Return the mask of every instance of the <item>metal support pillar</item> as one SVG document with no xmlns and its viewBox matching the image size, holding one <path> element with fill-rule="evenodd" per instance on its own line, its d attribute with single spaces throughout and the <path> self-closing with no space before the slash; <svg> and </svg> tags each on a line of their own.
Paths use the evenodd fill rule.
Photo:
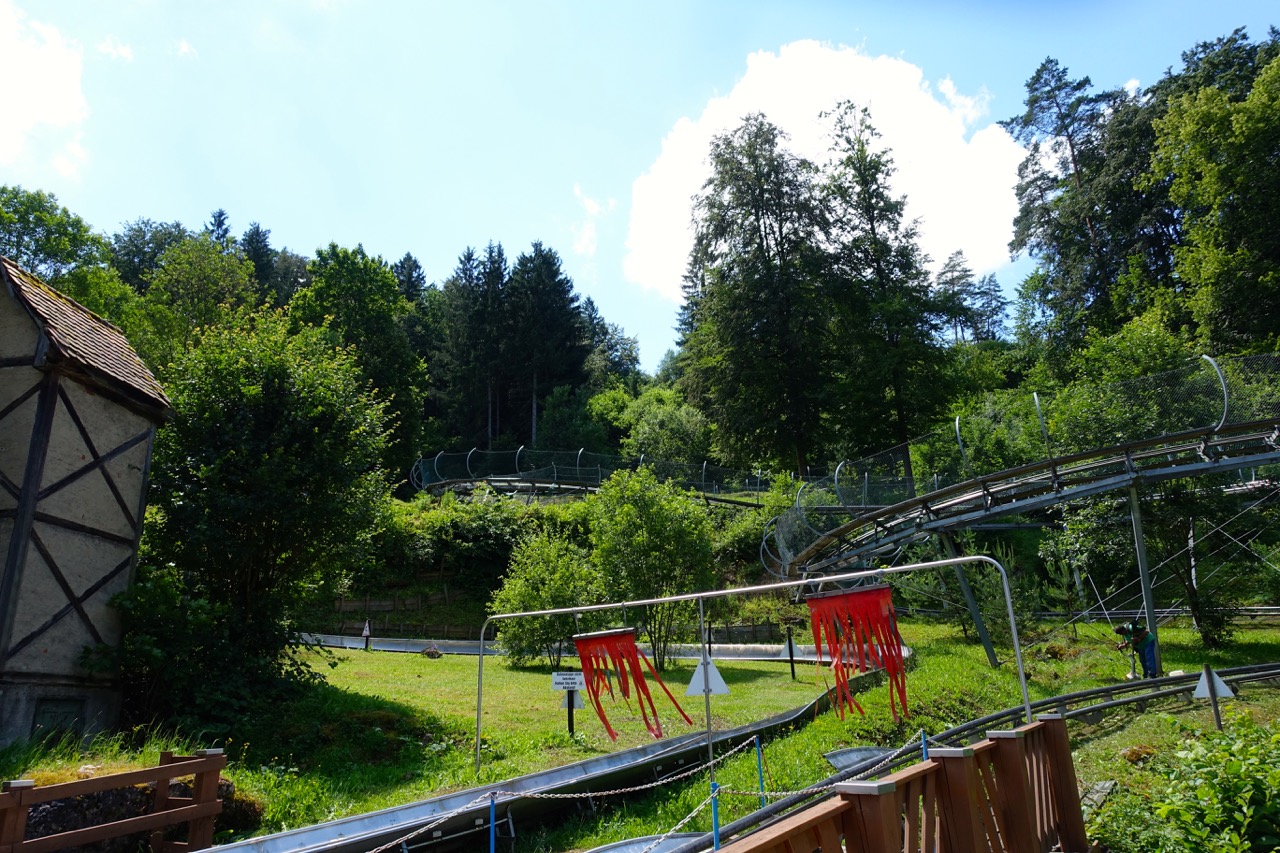
<svg viewBox="0 0 1280 853">
<path fill-rule="evenodd" d="M 1155 639 L 1156 670 L 1157 674 L 1163 672 L 1161 649 L 1159 641 L 1153 592 L 1145 547 L 1138 493 L 1135 485 L 1129 485 L 1129 502 L 1135 541 L 1135 546 L 1146 618 L 1146 627 Z"/>
<path fill-rule="evenodd" d="M 957 580 L 979 637 L 988 658 L 990 665 L 994 668 L 1000 665 L 989 634 L 968 580 L 958 564 L 955 568 Z M 955 558 L 959 556 L 954 537 L 949 533 L 942 533 L 937 536 L 943 545 L 948 558 Z"/>
</svg>

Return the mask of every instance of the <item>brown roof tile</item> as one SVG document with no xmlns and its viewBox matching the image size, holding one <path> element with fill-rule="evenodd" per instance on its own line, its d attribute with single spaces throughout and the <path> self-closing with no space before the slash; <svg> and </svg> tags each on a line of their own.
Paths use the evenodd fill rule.
<svg viewBox="0 0 1280 853">
<path fill-rule="evenodd" d="M 119 393 L 145 409 L 158 420 L 168 420 L 174 413 L 162 387 L 130 345 L 120 329 L 44 283 L 6 258 L 0 256 L 0 272 L 9 290 L 26 309 L 51 343 L 46 359 Z"/>
</svg>

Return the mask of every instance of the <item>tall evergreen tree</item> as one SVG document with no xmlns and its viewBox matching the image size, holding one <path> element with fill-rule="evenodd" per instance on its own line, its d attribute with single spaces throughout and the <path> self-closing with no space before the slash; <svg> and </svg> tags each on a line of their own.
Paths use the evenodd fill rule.
<svg viewBox="0 0 1280 853">
<path fill-rule="evenodd" d="M 254 276 L 257 281 L 260 297 L 274 305 L 283 304 L 274 288 L 275 280 L 275 262 L 277 253 L 270 244 L 270 230 L 262 228 L 258 222 L 252 222 L 238 243 L 241 250 L 254 267 Z"/>
<path fill-rule="evenodd" d="M 392 266 L 392 271 L 396 278 L 401 294 L 411 302 L 417 299 L 427 284 L 424 270 L 416 258 L 410 253 L 406 252 L 404 256 Z"/>
<path fill-rule="evenodd" d="M 946 303 L 931 290 L 924 255 L 918 246 L 916 224 L 905 217 L 905 197 L 894 196 L 889 182 L 895 168 L 888 154 L 877 147 L 878 134 L 871 125 L 866 111 L 844 102 L 833 115 L 833 162 L 825 184 L 831 253 L 830 274 L 840 298 L 833 300 L 843 354 L 839 381 L 829 399 L 840 401 L 836 417 L 850 450 L 867 450 L 866 439 L 905 444 L 945 402 L 946 387 L 940 376 L 946 358 L 937 336 L 948 313 Z M 909 454 L 905 459 L 907 480 L 911 478 Z"/>
<path fill-rule="evenodd" d="M 588 350 L 572 280 L 563 272 L 559 254 L 536 241 L 529 251 L 521 254 L 512 268 L 504 299 L 507 334 L 502 338 L 509 356 L 503 360 L 511 372 L 512 390 L 528 402 L 529 445 L 537 446 L 537 422 L 540 403 L 557 385 L 579 386 L 584 380 L 583 368 Z M 518 427 L 515 434 L 526 435 Z"/>
<path fill-rule="evenodd" d="M 785 134 L 760 114 L 753 114 L 736 129 L 713 138 L 710 157 L 712 172 L 694 202 L 695 239 L 685 283 L 685 299 L 681 319 L 686 370 L 681 382 L 689 398 L 706 411 L 719 430 L 726 451 L 744 461 L 762 454 L 804 473 L 814 449 L 822 444 L 826 390 L 823 373 L 828 363 L 828 311 L 822 287 L 822 256 L 818 249 L 821 220 L 814 189 L 815 166 L 785 149 Z"/>
</svg>

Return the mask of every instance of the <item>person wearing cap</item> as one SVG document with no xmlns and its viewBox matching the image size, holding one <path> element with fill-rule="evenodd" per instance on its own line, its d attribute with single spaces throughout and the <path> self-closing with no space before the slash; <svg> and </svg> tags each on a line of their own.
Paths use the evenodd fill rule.
<svg viewBox="0 0 1280 853">
<path fill-rule="evenodd" d="M 1114 633 L 1122 637 L 1122 641 L 1117 644 L 1117 648 L 1122 650 L 1127 646 L 1131 647 L 1137 654 L 1142 666 L 1144 678 L 1153 678 L 1157 676 L 1155 636 L 1149 631 L 1141 621 L 1135 620 L 1114 627 Z"/>
</svg>

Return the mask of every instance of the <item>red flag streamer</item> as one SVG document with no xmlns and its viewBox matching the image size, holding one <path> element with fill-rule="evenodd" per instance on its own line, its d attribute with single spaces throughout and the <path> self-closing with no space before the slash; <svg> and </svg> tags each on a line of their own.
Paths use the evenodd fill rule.
<svg viewBox="0 0 1280 853">
<path fill-rule="evenodd" d="M 660 678 L 650 661 L 635 644 L 635 628 L 621 629 L 574 636 L 588 693 L 598 715 L 611 739 L 616 740 L 617 734 L 608 721 L 601 699 L 602 690 L 607 691 L 610 697 L 614 697 L 611 674 L 616 675 L 623 698 L 629 701 L 632 681 L 634 682 L 638 703 L 647 729 L 656 738 L 662 737 L 661 725 L 640 665 L 641 658 L 650 672 L 685 721 L 692 726 L 692 721 Z"/>
<path fill-rule="evenodd" d="M 818 661 L 822 661 L 824 645 L 832 662 L 836 688 L 836 707 L 842 719 L 847 705 L 864 712 L 852 695 L 848 680 L 848 668 L 855 663 L 861 673 L 876 667 L 883 668 L 889 681 L 890 704 L 895 721 L 899 718 L 899 703 L 902 716 L 909 716 L 906 699 L 902 645 L 891 597 L 891 590 L 886 584 L 816 594 L 807 597 Z"/>
</svg>

